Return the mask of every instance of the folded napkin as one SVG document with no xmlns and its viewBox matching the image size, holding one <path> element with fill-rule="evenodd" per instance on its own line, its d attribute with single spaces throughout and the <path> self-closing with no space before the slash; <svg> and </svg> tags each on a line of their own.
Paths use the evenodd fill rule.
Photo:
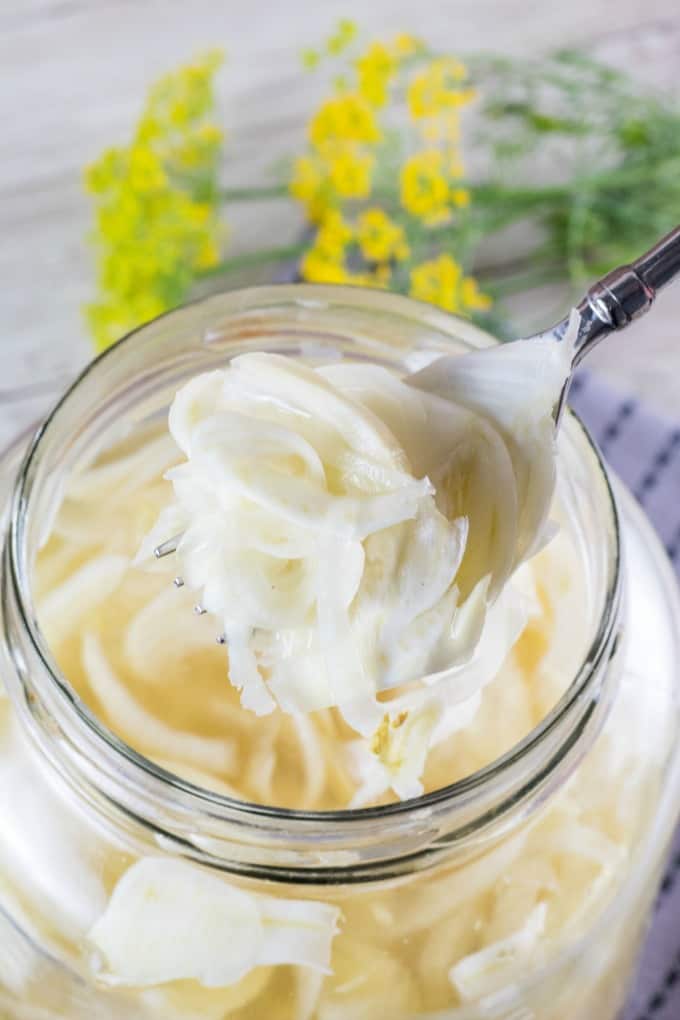
<svg viewBox="0 0 680 1020">
<path fill-rule="evenodd" d="M 632 397 L 621 394 L 590 373 L 579 373 L 572 386 L 569 402 L 587 426 L 607 461 L 635 495 L 652 521 L 676 570 L 680 574 L 680 426 L 653 413 Z M 658 898 L 636 979 L 622 1020 L 680 1020 L 680 832 L 678 832 Z"/>
</svg>

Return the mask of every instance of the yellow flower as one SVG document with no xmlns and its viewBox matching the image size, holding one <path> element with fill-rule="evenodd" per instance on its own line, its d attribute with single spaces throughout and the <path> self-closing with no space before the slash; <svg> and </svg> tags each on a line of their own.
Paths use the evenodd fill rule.
<svg viewBox="0 0 680 1020">
<path fill-rule="evenodd" d="M 163 131 L 163 126 L 158 119 L 153 113 L 149 112 L 142 116 L 138 123 L 134 141 L 147 144 L 152 143 L 162 135 Z"/>
<path fill-rule="evenodd" d="M 218 169 L 222 134 L 217 126 L 205 119 L 213 103 L 212 76 L 217 64 L 216 57 L 208 56 L 203 61 L 166 76 L 153 87 L 129 147 L 107 150 L 87 172 L 86 185 L 96 199 L 94 241 L 97 251 L 97 273 L 100 296 L 85 310 L 98 348 L 102 349 L 139 324 L 184 301 L 197 275 L 219 263 L 224 228 L 219 217 Z M 177 120 L 178 103 L 186 112 Z"/>
<path fill-rule="evenodd" d="M 348 93 L 333 97 L 324 102 L 312 119 L 309 126 L 309 133 L 312 144 L 321 149 L 327 142 L 350 141 L 370 144 L 380 141 L 381 134 L 374 112 L 368 102 L 361 96 L 356 93 Z"/>
<path fill-rule="evenodd" d="M 444 155 L 440 150 L 430 149 L 411 156 L 404 164 L 401 171 L 401 203 L 407 211 L 429 223 L 437 222 L 449 215 L 449 183 L 444 172 Z"/>
<path fill-rule="evenodd" d="M 459 311 L 459 289 L 462 276 L 461 267 L 448 255 L 442 255 L 437 258 L 423 263 L 413 268 L 411 272 L 411 285 L 410 292 L 413 297 L 442 307 L 452 312 Z"/>
<path fill-rule="evenodd" d="M 289 185 L 289 190 L 292 196 L 296 198 L 306 206 L 308 214 L 313 221 L 320 218 L 326 205 L 321 199 L 322 192 L 324 185 L 324 175 L 317 157 L 301 156 L 294 160 L 292 176 Z"/>
<path fill-rule="evenodd" d="M 423 48 L 423 44 L 421 40 L 411 34 L 405 33 L 399 33 L 394 39 L 392 43 L 392 49 L 395 55 L 399 58 L 403 58 L 411 55 L 417 52 Z"/>
<path fill-rule="evenodd" d="M 291 194 L 302 200 L 307 201 L 313 198 L 320 188 L 323 182 L 323 176 L 317 159 L 309 156 L 297 157 L 294 163 L 290 187 Z"/>
<path fill-rule="evenodd" d="M 208 236 L 198 248 L 194 262 L 196 268 L 202 270 L 211 269 L 218 265 L 220 260 L 220 248 L 216 240 Z"/>
<path fill-rule="evenodd" d="M 215 73 L 223 61 L 223 52 L 213 49 L 194 62 L 158 80 L 150 90 L 147 115 L 166 127 L 181 129 L 201 119 L 213 105 L 213 80 Z"/>
<path fill-rule="evenodd" d="M 128 168 L 127 172 L 129 185 L 132 191 L 138 193 L 147 193 L 163 189 L 167 183 L 167 177 L 160 159 L 152 149 L 138 144 L 130 150 Z"/>
<path fill-rule="evenodd" d="M 181 205 L 181 214 L 183 219 L 187 224 L 198 228 L 202 228 L 208 225 L 212 212 L 212 206 L 206 202 L 194 201 L 189 199 L 180 193 L 176 198 L 178 205 Z"/>
<path fill-rule="evenodd" d="M 150 201 L 148 196 L 144 199 L 134 193 L 123 184 L 119 192 L 100 204 L 95 213 L 95 222 L 98 235 L 97 240 L 100 244 L 104 242 L 109 246 L 114 247 L 122 243 L 126 243 L 136 228 L 137 224 L 144 219 L 146 208 Z"/>
<path fill-rule="evenodd" d="M 193 170 L 200 167 L 211 158 L 212 151 L 219 148 L 223 140 L 223 133 L 216 124 L 206 123 L 196 129 L 186 128 L 184 141 L 176 146 L 168 156 L 172 158 L 177 169 L 184 170 Z"/>
<path fill-rule="evenodd" d="M 464 188 L 456 188 L 451 191 L 451 200 L 453 204 L 460 208 L 465 208 L 469 206 L 470 202 L 470 192 Z"/>
<path fill-rule="evenodd" d="M 422 70 L 414 76 L 408 88 L 407 99 L 411 116 L 415 119 L 430 117 L 451 108 L 457 108 L 467 104 L 474 98 L 474 90 L 460 88 L 467 75 L 467 70 L 464 64 L 454 58 L 445 57 L 434 59 Z"/>
<path fill-rule="evenodd" d="M 346 18 L 340 20 L 335 31 L 327 41 L 327 49 L 330 54 L 337 55 L 341 53 L 353 40 L 357 33 L 357 23 L 351 20 Z"/>
<path fill-rule="evenodd" d="M 125 171 L 126 161 L 125 151 L 117 148 L 109 148 L 102 153 L 98 160 L 86 168 L 84 177 L 86 189 L 91 193 L 95 195 L 103 194 L 113 187 Z"/>
<path fill-rule="evenodd" d="M 379 209 L 368 210 L 360 219 L 355 231 L 337 210 L 328 211 L 316 235 L 313 245 L 302 258 L 300 269 L 303 279 L 311 282 L 335 284 L 348 284 L 383 288 L 389 285 L 391 270 L 386 261 L 389 248 L 382 246 L 379 253 L 386 256 L 371 272 L 356 273 L 349 270 L 346 264 L 347 247 L 356 237 L 364 254 L 361 237 L 365 243 L 368 238 L 367 228 L 372 223 L 377 226 L 380 217 L 380 224 L 386 230 L 391 229 L 392 248 L 400 247 L 394 233 L 400 236 L 401 228 L 389 221 Z"/>
<path fill-rule="evenodd" d="M 329 160 L 329 180 L 332 187 L 338 196 L 345 198 L 366 198 L 370 192 L 372 180 L 372 171 L 375 160 L 371 154 L 362 154 L 345 150 Z"/>
<path fill-rule="evenodd" d="M 340 283 L 357 282 L 357 278 L 347 271 L 345 264 L 346 247 L 352 242 L 354 235 L 353 229 L 336 209 L 327 210 L 319 227 L 312 246 L 304 256 L 301 263 L 301 273 L 303 278 L 311 282 Z"/>
<path fill-rule="evenodd" d="M 187 125 L 192 121 L 193 117 L 192 107 L 188 101 L 182 97 L 178 97 L 168 108 L 168 121 L 175 127 L 182 127 Z"/>
<path fill-rule="evenodd" d="M 305 205 L 308 216 L 314 222 L 319 222 L 338 199 L 357 199 L 367 197 L 371 189 L 374 157 L 354 145 L 325 144 L 319 154 L 298 157 L 294 162 L 289 188 L 290 193 Z"/>
<path fill-rule="evenodd" d="M 314 249 L 327 258 L 338 259 L 343 257 L 345 249 L 353 238 L 353 230 L 337 210 L 329 210 L 325 215 L 318 230 L 314 243 Z"/>
<path fill-rule="evenodd" d="M 382 263 L 376 267 L 374 273 L 371 274 L 367 282 L 374 286 L 383 289 L 389 287 L 391 276 L 391 269 L 388 264 Z"/>
<path fill-rule="evenodd" d="M 303 51 L 301 57 L 303 67 L 307 70 L 314 70 L 318 65 L 322 55 L 314 49 L 309 48 L 304 50 Z"/>
<path fill-rule="evenodd" d="M 462 107 L 471 103 L 476 99 L 478 94 L 476 89 L 473 87 L 469 87 L 456 91 L 454 90 L 449 97 L 448 104 L 453 109 Z"/>
<path fill-rule="evenodd" d="M 388 96 L 388 86 L 397 68 L 397 61 L 388 48 L 379 42 L 374 42 L 363 56 L 358 59 L 356 63 L 359 83 L 359 92 L 373 107 L 381 107 L 386 103 Z"/>
<path fill-rule="evenodd" d="M 443 254 L 438 257 L 414 267 L 411 272 L 411 283 L 410 292 L 411 296 L 439 306 L 452 313 L 465 314 L 470 311 L 487 309 L 490 304 L 490 299 L 479 291 L 476 281 L 471 277 L 465 277 L 459 264 L 449 254 Z"/>
<path fill-rule="evenodd" d="M 375 274 L 361 273 L 353 273 L 348 270 L 343 261 L 326 258 L 313 248 L 303 258 L 300 267 L 302 278 L 309 282 L 362 286 L 387 287 L 389 280 L 389 267 L 379 267 Z"/>
<path fill-rule="evenodd" d="M 339 284 L 348 282 L 349 275 L 342 261 L 326 257 L 313 247 L 303 257 L 300 268 L 302 277 L 309 282 Z"/>
<path fill-rule="evenodd" d="M 490 297 L 480 291 L 476 280 L 471 277 L 465 277 L 462 282 L 461 287 L 461 302 L 464 310 L 486 310 L 491 306 L 492 302 Z"/>
<path fill-rule="evenodd" d="M 207 146 L 220 146 L 224 140 L 224 132 L 219 126 L 210 122 L 206 122 L 199 126 L 196 132 L 196 137 L 203 144 Z"/>
<path fill-rule="evenodd" d="M 371 262 L 386 263 L 394 259 L 403 260 L 409 257 L 409 248 L 406 241 L 403 228 L 395 222 L 380 208 L 371 208 L 363 212 L 359 217 L 357 223 L 357 240 L 362 254 L 367 261 Z"/>
<path fill-rule="evenodd" d="M 91 303 L 86 309 L 86 316 L 95 341 L 96 350 L 104 350 L 133 328 L 155 318 L 166 310 L 164 303 L 155 295 L 138 294 L 130 303 L 128 308 L 124 312 L 117 301 Z"/>
</svg>

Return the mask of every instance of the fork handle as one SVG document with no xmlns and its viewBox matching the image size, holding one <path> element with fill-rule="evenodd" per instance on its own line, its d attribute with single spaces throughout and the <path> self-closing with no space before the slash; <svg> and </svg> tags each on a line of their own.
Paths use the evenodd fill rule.
<svg viewBox="0 0 680 1020">
<path fill-rule="evenodd" d="M 620 267 L 609 273 L 591 287 L 577 308 L 581 318 L 580 326 L 575 345 L 574 366 L 602 339 L 611 332 L 621 329 L 648 311 L 655 299 L 657 292 L 680 274 L 680 226 L 678 226 L 632 264 Z"/>
</svg>

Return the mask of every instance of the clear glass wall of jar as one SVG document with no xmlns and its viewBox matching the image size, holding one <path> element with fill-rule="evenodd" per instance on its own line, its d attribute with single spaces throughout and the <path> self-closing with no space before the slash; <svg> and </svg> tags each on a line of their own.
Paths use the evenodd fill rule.
<svg viewBox="0 0 680 1020">
<path fill-rule="evenodd" d="M 4 530 L 0 673 L 8 697 L 0 699 L 0 1014 L 13 1018 L 125 1018 L 273 1020 L 483 1020 L 614 1020 L 621 1008 L 679 807 L 678 666 L 680 659 L 680 613 L 673 579 L 652 530 L 627 493 L 608 476 L 579 423 L 569 416 L 560 439 L 588 555 L 587 567 L 598 607 L 588 654 L 561 701 L 521 743 L 466 780 L 413 801 L 357 811 L 306 813 L 239 803 L 193 786 L 143 759 L 104 728 L 62 678 L 38 627 L 30 582 L 31 566 L 68 476 L 82 457 L 125 423 L 132 430 L 163 413 L 180 381 L 246 350 L 273 350 L 309 359 L 348 355 L 404 369 L 430 353 L 486 344 L 490 339 L 464 323 L 407 299 L 351 288 L 287 286 L 251 289 L 210 298 L 150 323 L 93 364 L 65 396 L 24 455 L 24 442 L 6 452 L 0 468 L 0 519 Z M 178 860 L 254 897 L 309 901 L 341 909 L 328 975 L 298 966 L 259 963 L 222 987 L 207 988 L 188 980 L 148 988 L 110 987 L 98 979 L 84 936 L 105 910 L 117 882 L 143 858 Z M 587 863 L 556 873 L 574 886 L 555 936 L 522 956 L 530 932 L 500 940 L 494 958 L 475 957 L 475 926 L 482 901 L 487 919 L 503 902 L 503 889 L 519 890 L 554 855 Z M 599 802 L 625 780 L 630 808 L 622 840 L 596 839 L 585 821 L 597 815 Z M 620 763 L 633 742 L 637 751 L 634 781 Z M 245 935 L 237 929 L 223 953 L 238 956 Z M 467 968 L 455 971 L 461 945 L 467 946 Z M 168 939 L 181 937 L 182 917 Z M 522 916 L 521 895 L 511 907 Z"/>
</svg>

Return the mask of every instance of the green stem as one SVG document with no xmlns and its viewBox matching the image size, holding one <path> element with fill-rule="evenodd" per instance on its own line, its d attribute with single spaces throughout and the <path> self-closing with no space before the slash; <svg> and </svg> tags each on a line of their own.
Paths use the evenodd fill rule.
<svg viewBox="0 0 680 1020">
<path fill-rule="evenodd" d="M 309 242 L 299 242 L 277 248 L 240 254 L 229 258 L 201 274 L 201 278 L 209 278 L 242 269 L 260 265 L 264 265 L 296 258 L 305 252 L 309 245 Z"/>
<path fill-rule="evenodd" d="M 557 275 L 564 275 L 565 271 L 564 261 L 547 261 L 551 254 L 547 247 L 539 248 L 524 256 L 499 262 L 483 264 L 472 267 L 476 276 L 483 277 L 490 286 L 496 279 L 505 282 L 513 278 L 533 271 L 539 265 L 542 272 L 553 272 Z"/>
<path fill-rule="evenodd" d="M 564 278 L 565 274 L 555 267 L 546 267 L 530 272 L 509 274 L 505 279 L 499 279 L 495 281 L 486 281 L 483 273 L 479 277 L 482 288 L 495 298 L 501 298 L 553 282 Z"/>
<path fill-rule="evenodd" d="M 220 191 L 220 198 L 226 202 L 257 201 L 290 196 L 287 184 L 275 184 L 252 187 L 227 188 Z"/>
<path fill-rule="evenodd" d="M 572 191 L 574 186 L 550 186 L 535 188 L 509 188 L 502 185 L 490 183 L 490 184 L 471 185 L 469 188 L 473 201 L 482 202 L 495 202 L 510 203 L 523 209 L 566 198 Z"/>
</svg>

